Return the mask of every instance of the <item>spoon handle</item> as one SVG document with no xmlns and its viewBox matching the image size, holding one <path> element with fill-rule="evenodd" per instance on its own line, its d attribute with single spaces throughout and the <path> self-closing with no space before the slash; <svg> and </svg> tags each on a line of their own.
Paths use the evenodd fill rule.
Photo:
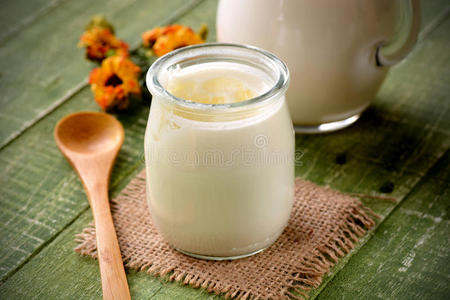
<svg viewBox="0 0 450 300">
<path fill-rule="evenodd" d="M 108 197 L 107 184 L 98 184 L 88 189 L 88 193 L 95 223 L 97 244 L 97 250 L 101 276 L 102 283 L 103 299 L 107 300 L 116 299 L 131 299 L 119 246 L 116 233 L 114 227 Z"/>
</svg>

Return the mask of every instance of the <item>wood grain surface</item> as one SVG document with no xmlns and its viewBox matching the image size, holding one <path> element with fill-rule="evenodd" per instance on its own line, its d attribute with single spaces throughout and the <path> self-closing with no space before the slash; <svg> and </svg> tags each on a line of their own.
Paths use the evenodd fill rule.
<svg viewBox="0 0 450 300">
<path fill-rule="evenodd" d="M 0 168 L 2 172 L 0 178 L 0 257 L 0 299 L 101 299 L 101 285 L 97 261 L 80 257 L 73 252 L 75 235 L 92 220 L 85 194 L 75 175 L 58 151 L 52 137 L 53 128 L 62 115 L 81 110 L 98 110 L 84 81 L 92 65 L 84 61 L 82 50 L 75 47 L 84 25 L 92 14 L 102 12 L 115 23 L 119 36 L 137 46 L 142 30 L 168 22 L 177 22 L 198 28 L 202 22 L 210 26 L 209 40 L 214 41 L 216 1 L 210 0 L 189 2 L 176 0 L 158 1 L 130 0 L 105 2 L 56 0 L 37 2 L 28 8 L 22 0 L 0 5 L 14 11 L 15 19 L 0 9 L 1 22 L 9 32 L 0 34 Z M 449 299 L 449 209 L 450 85 L 450 3 L 442 0 L 423 1 L 423 27 L 418 45 L 408 59 L 392 69 L 374 103 L 356 124 L 339 132 L 323 135 L 296 135 L 296 148 L 301 157 L 296 169 L 296 175 L 345 192 L 395 198 L 396 201 L 366 197 L 361 200 L 382 216 L 377 228 L 364 238 L 354 251 L 340 261 L 318 289 L 311 293 L 312 298 L 329 299 Z M 125 129 L 126 138 L 111 177 L 110 193 L 113 197 L 143 168 L 143 140 L 148 113 L 148 103 L 141 103 L 130 114 L 118 116 Z M 127 270 L 132 299 L 214 299 L 220 297 L 143 273 Z"/>
</svg>

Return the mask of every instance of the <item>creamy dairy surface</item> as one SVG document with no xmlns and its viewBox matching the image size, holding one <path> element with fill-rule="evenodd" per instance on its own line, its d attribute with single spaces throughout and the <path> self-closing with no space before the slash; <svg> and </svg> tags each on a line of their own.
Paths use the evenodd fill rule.
<svg viewBox="0 0 450 300">
<path fill-rule="evenodd" d="M 192 67 L 182 71 L 174 71 L 167 80 L 166 88 L 170 93 L 179 98 L 196 102 L 211 104 L 224 104 L 244 101 L 252 98 L 265 92 L 270 88 L 268 79 L 263 74 L 258 77 L 255 75 L 252 76 L 248 74 L 253 69 L 244 67 L 229 63 L 210 63 L 208 68 L 196 67 Z"/>
<path fill-rule="evenodd" d="M 154 222 L 167 241 L 176 248 L 197 255 L 220 257 L 230 257 L 248 254 L 266 248 L 278 238 L 288 221 L 292 205 L 294 189 L 294 135 L 291 121 L 283 96 L 270 100 L 258 109 L 250 109 L 231 118 L 222 118 L 226 110 L 199 112 L 194 109 L 185 110 L 159 96 L 154 95 L 145 140 L 145 149 L 147 173 L 147 194 L 150 211 Z M 256 69 L 231 63 L 207 63 L 200 65 L 174 70 L 165 78 L 161 78 L 161 82 L 170 93 L 186 100 L 211 104 L 233 103 L 246 100 L 266 92 L 272 85 L 270 79 Z"/>
</svg>

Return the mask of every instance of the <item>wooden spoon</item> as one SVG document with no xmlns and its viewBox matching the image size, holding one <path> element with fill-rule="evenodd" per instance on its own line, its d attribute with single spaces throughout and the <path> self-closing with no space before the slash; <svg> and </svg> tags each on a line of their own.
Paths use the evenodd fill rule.
<svg viewBox="0 0 450 300">
<path fill-rule="evenodd" d="M 67 116 L 60 120 L 55 128 L 54 135 L 56 144 L 78 174 L 85 188 L 94 217 L 97 242 L 97 249 L 102 283 L 103 299 L 130 299 L 129 291 L 119 246 L 111 214 L 108 197 L 108 186 L 109 176 L 115 159 L 124 140 L 124 131 L 122 125 L 113 117 L 105 113 L 89 112 L 78 112 Z"/>
</svg>

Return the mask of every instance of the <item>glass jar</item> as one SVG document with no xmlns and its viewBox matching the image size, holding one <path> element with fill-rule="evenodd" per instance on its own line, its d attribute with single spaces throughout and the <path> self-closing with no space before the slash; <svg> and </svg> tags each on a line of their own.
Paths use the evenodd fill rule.
<svg viewBox="0 0 450 300">
<path fill-rule="evenodd" d="M 258 48 L 233 44 L 202 44 L 176 50 L 158 59 L 150 68 L 146 76 L 147 86 L 153 97 L 145 138 L 145 151 L 147 182 L 147 198 L 152 220 L 163 237 L 177 250 L 194 257 L 219 260 L 240 258 L 254 254 L 268 247 L 277 239 L 287 224 L 292 207 L 294 192 L 294 162 L 295 138 L 292 123 L 285 101 L 285 93 L 290 79 L 286 65 L 274 55 Z M 224 104 L 210 104 L 194 102 L 174 97 L 166 88 L 174 73 L 193 68 L 200 71 L 218 67 L 223 68 L 236 68 L 270 84 L 263 93 L 246 101 Z"/>
</svg>

